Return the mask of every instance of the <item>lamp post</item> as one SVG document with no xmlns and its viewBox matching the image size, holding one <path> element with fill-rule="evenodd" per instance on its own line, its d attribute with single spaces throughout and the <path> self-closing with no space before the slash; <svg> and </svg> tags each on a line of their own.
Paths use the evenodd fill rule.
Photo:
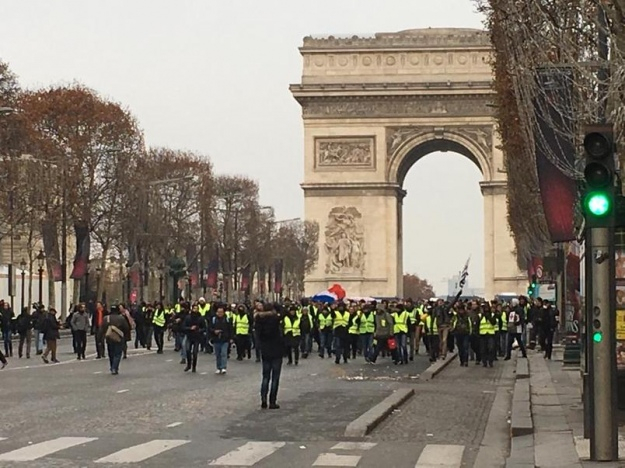
<svg viewBox="0 0 625 468">
<path fill-rule="evenodd" d="M 38 301 L 41 306 L 43 299 L 43 277 L 45 257 L 43 250 L 40 250 L 36 258 L 38 265 Z"/>
<path fill-rule="evenodd" d="M 85 279 L 85 285 L 84 296 L 81 302 L 85 302 L 85 303 L 89 301 L 90 291 L 89 274 L 90 276 L 90 262 L 88 259 L 86 264 Z"/>
<path fill-rule="evenodd" d="M 25 275 L 26 261 L 22 258 L 21 263 L 20 261 L 21 273 L 21 309 L 22 311 L 25 306 Z"/>
<path fill-rule="evenodd" d="M 163 289 L 164 271 L 165 267 L 163 263 L 162 262 L 158 265 L 159 273 L 159 301 L 162 301 L 163 297 Z"/>
<path fill-rule="evenodd" d="M 14 282 L 14 272 L 13 268 L 14 260 L 14 248 L 13 244 L 14 238 L 13 212 L 14 208 L 14 189 L 12 185 L 9 194 L 9 214 L 10 236 L 10 259 L 8 267 L 8 281 L 9 291 L 11 310 L 14 311 L 14 291 L 15 287 Z M 7 116 L 12 114 L 16 111 L 14 108 L 1 106 L 0 109 L 0 116 Z M 12 180 L 8 182 L 12 184 Z"/>
<path fill-rule="evenodd" d="M 126 295 L 124 301 L 128 301 L 127 302 L 128 305 L 130 303 L 131 291 L 131 279 L 130 268 L 131 266 L 128 262 L 126 265 L 127 269 L 126 280 Z"/>
</svg>

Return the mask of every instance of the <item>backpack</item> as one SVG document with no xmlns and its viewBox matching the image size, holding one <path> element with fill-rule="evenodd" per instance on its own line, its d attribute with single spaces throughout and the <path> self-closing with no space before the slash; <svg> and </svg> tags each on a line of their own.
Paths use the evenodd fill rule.
<svg viewBox="0 0 625 468">
<path fill-rule="evenodd" d="M 110 320 L 111 319 L 107 320 L 108 325 L 105 334 L 105 339 L 109 342 L 120 343 L 124 339 L 124 335 L 123 331 L 118 328 L 117 326 L 110 324 Z"/>
<path fill-rule="evenodd" d="M 456 334 L 461 335 L 468 335 L 469 333 L 469 326 L 468 317 L 463 317 L 462 319 L 458 318 L 455 325 L 455 329 L 454 330 Z"/>
</svg>

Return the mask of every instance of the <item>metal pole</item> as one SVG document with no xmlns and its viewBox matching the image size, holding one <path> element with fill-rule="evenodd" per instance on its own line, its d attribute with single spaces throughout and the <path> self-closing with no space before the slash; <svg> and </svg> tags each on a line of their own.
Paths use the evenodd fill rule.
<svg viewBox="0 0 625 468">
<path fill-rule="evenodd" d="M 39 298 L 38 299 L 39 304 L 42 304 L 43 296 L 43 268 L 39 266 L 38 272 L 39 276 L 38 293 Z"/>
<path fill-rule="evenodd" d="M 593 380 L 594 404 L 593 425 L 594 433 L 590 441 L 591 461 L 618 461 L 618 432 L 616 416 L 616 343 L 616 327 L 611 298 L 614 296 L 614 259 L 612 238 L 614 229 L 608 228 L 594 228 L 592 234 L 593 246 L 588 260 L 592 262 L 593 290 L 592 300 L 593 322 L 590 327 L 593 331 L 602 330 L 602 338 L 597 341 L 593 340 Z"/>
<path fill-rule="evenodd" d="M 14 187 L 11 187 L 9 194 L 9 205 L 10 227 L 10 262 L 8 266 L 8 271 L 9 277 L 8 281 L 9 287 L 9 292 L 11 309 L 14 313 L 14 287 L 15 289 L 14 280 Z"/>
<path fill-rule="evenodd" d="M 21 274 L 21 305 L 20 314 L 21 312 L 25 306 L 25 273 L 24 269 L 22 269 Z"/>
<path fill-rule="evenodd" d="M 61 236 L 62 240 L 61 253 L 61 321 L 64 322 L 67 311 L 67 205 L 67 161 L 64 161 L 62 183 L 62 228 Z"/>
</svg>

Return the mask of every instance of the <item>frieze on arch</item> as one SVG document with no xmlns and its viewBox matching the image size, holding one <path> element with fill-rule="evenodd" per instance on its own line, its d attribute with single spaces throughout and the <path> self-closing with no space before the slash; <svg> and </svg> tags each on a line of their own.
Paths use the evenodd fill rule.
<svg viewBox="0 0 625 468">
<path fill-rule="evenodd" d="M 361 274 L 364 269 L 364 259 L 365 255 L 364 242 L 364 228 L 362 222 L 362 215 L 355 206 L 336 206 L 329 212 L 325 232 L 325 239 L 326 263 L 325 270 L 326 274 Z"/>
<path fill-rule="evenodd" d="M 321 118 L 348 118 L 423 117 L 441 116 L 466 117 L 478 117 L 491 116 L 493 112 L 490 95 L 468 94 L 467 95 L 409 96 L 380 96 L 361 98 L 340 97 L 300 98 L 304 119 Z"/>
<path fill-rule="evenodd" d="M 387 159 L 390 159 L 397 149 L 401 147 L 405 142 L 419 136 L 434 133 L 440 132 L 442 137 L 445 132 L 451 132 L 465 137 L 473 142 L 486 154 L 491 154 L 493 143 L 493 127 L 489 125 L 465 125 L 437 127 L 429 126 L 412 126 L 386 127 Z"/>
</svg>

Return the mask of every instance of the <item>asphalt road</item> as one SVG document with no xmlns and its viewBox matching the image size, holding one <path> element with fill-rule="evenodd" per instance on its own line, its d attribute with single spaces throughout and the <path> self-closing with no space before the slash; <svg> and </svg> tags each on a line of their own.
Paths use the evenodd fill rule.
<svg viewBox="0 0 625 468">
<path fill-rule="evenodd" d="M 229 361 L 227 375 L 215 375 L 215 356 L 200 354 L 197 374 L 184 373 L 170 342 L 164 354 L 131 349 L 128 358 L 122 362 L 118 377 L 108 373 L 108 360 L 75 361 L 68 340 L 63 340 L 59 357 L 61 364 L 43 364 L 39 357 L 33 355 L 30 360 L 13 358 L 7 368 L 0 373 L 2 410 L 0 429 L 0 467 L 95 467 L 112 466 L 172 467 L 219 466 L 291 467 L 317 466 L 400 467 L 429 466 L 441 459 L 449 461 L 448 467 L 467 466 L 467 453 L 462 439 L 430 441 L 410 438 L 412 422 L 393 424 L 395 436 L 371 437 L 361 441 L 346 441 L 343 436 L 346 425 L 386 397 L 398 386 L 422 386 L 417 376 L 430 365 L 422 354 L 407 366 L 395 366 L 381 359 L 376 366 L 365 365 L 361 357 L 345 365 L 314 356 L 296 366 L 284 366 L 279 396 L 280 410 L 260 410 L 259 403 L 260 365 L 253 361 Z M 446 417 L 442 406 L 438 414 L 430 412 L 431 417 Z M 90 340 L 87 354 L 93 356 L 93 344 Z"/>
</svg>

